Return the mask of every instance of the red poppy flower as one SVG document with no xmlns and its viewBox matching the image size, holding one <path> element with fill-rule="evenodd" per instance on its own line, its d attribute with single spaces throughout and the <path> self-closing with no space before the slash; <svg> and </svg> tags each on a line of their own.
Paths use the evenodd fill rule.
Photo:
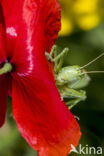
<svg viewBox="0 0 104 156">
<path fill-rule="evenodd" d="M 61 99 L 57 89 L 55 85 L 54 77 L 50 69 L 49 64 L 45 56 L 45 51 L 49 51 L 57 38 L 57 34 L 60 28 L 60 7 L 57 1 L 58 0 L 2 0 L 0 6 L 0 67 L 3 68 L 4 66 L 10 64 L 7 70 L 4 74 L 0 75 L 0 126 L 2 126 L 4 122 L 7 107 L 6 98 L 9 92 L 12 98 L 12 103 L 13 115 L 19 129 L 22 135 L 33 148 L 38 151 L 39 156 L 66 156 L 71 149 L 71 143 L 75 146 L 77 145 L 81 134 L 79 126 L 77 122 L 74 117 L 68 109 L 65 104 Z"/>
</svg>

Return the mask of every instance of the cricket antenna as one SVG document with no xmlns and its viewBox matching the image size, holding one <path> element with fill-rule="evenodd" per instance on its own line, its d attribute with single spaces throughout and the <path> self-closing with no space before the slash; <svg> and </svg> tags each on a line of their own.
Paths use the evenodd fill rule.
<svg viewBox="0 0 104 156">
<path fill-rule="evenodd" d="M 87 74 L 100 73 L 104 73 L 104 71 L 89 71 L 87 72 L 83 72 L 83 74 Z"/>
<path fill-rule="evenodd" d="M 101 54 L 97 57 L 87 64 L 81 67 L 80 69 L 83 69 L 87 67 L 92 64 L 92 63 L 96 61 L 103 56 L 104 56 L 104 53 Z"/>
</svg>

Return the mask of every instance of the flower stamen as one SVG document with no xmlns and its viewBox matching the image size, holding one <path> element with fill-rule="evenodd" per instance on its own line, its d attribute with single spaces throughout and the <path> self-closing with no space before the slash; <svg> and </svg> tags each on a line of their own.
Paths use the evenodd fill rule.
<svg viewBox="0 0 104 156">
<path fill-rule="evenodd" d="M 5 63 L 4 65 L 0 70 L 0 75 L 7 73 L 12 71 L 13 67 L 11 63 Z"/>
</svg>

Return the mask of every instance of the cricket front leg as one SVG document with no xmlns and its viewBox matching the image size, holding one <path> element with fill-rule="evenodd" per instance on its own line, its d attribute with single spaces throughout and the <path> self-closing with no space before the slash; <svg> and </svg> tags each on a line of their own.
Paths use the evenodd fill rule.
<svg viewBox="0 0 104 156">
<path fill-rule="evenodd" d="M 58 72 L 61 68 L 63 64 L 64 58 L 64 56 L 68 53 L 69 49 L 67 48 L 66 48 L 59 54 L 57 54 L 57 47 L 55 44 L 52 48 L 50 53 L 46 52 L 45 53 L 46 56 L 48 60 L 54 63 L 54 65 L 55 73 L 59 73 Z"/>
<path fill-rule="evenodd" d="M 50 53 L 46 52 L 45 51 L 45 55 L 47 59 L 48 60 L 52 62 L 54 62 L 54 55 L 56 55 L 57 51 L 57 47 L 58 46 L 54 45 L 51 50 Z"/>
<path fill-rule="evenodd" d="M 64 48 L 62 52 L 58 55 L 56 56 L 55 60 L 59 62 L 56 64 L 55 65 L 55 73 L 57 74 L 60 70 L 63 64 L 65 55 L 69 52 L 69 49 L 68 48 Z"/>
</svg>

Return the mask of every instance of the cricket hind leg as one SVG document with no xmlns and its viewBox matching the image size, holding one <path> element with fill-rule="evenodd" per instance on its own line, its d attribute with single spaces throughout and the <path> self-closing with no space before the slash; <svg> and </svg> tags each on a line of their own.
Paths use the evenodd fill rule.
<svg viewBox="0 0 104 156">
<path fill-rule="evenodd" d="M 69 109 L 71 109 L 81 101 L 84 101 L 86 98 L 86 92 L 83 90 L 77 90 L 79 91 L 72 89 L 68 88 L 64 88 L 66 89 L 62 92 L 61 93 L 61 97 L 65 99 L 65 98 L 69 99 L 71 99 L 67 101 L 66 104 L 67 105 Z"/>
<path fill-rule="evenodd" d="M 80 99 L 73 99 L 75 100 L 71 100 L 67 102 L 66 103 L 66 104 L 69 110 L 70 110 L 82 100 Z"/>
</svg>

